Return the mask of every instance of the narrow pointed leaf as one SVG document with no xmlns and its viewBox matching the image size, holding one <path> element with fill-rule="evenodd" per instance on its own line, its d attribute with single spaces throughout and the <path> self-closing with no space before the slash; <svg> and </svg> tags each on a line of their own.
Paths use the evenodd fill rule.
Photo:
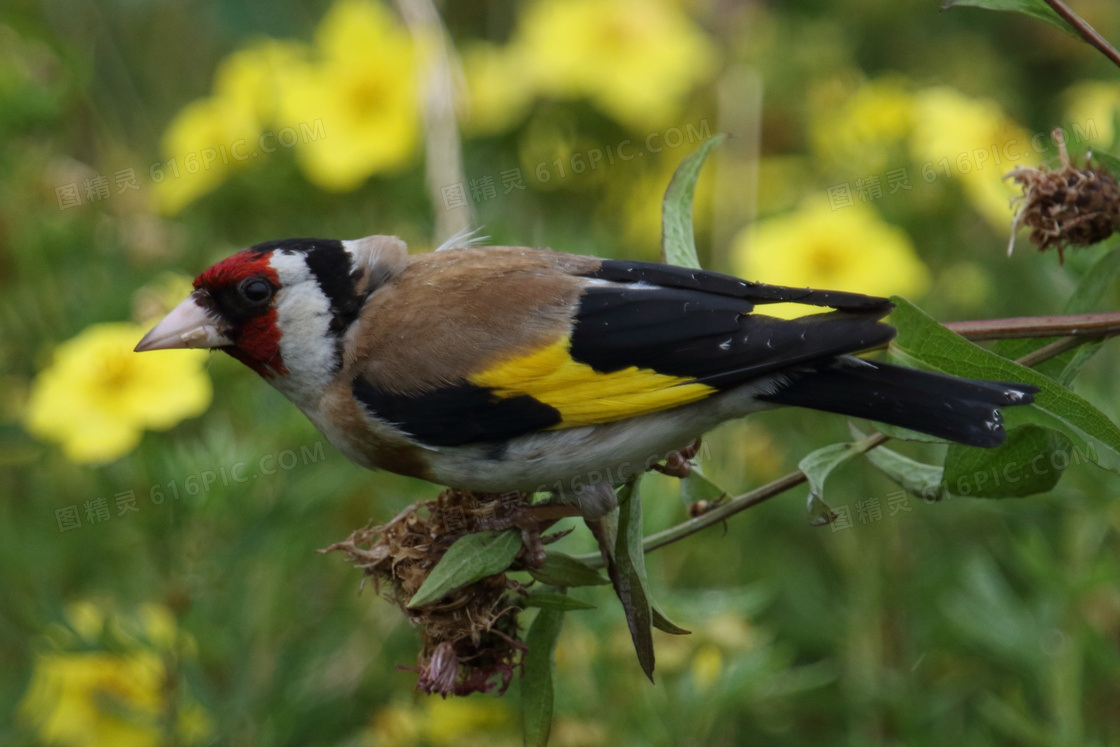
<svg viewBox="0 0 1120 747">
<path fill-rule="evenodd" d="M 808 479 L 810 493 L 819 496 L 823 495 L 825 481 L 833 469 L 859 455 L 854 449 L 852 443 L 836 443 L 823 447 L 812 452 L 801 459 L 798 466 Z"/>
<path fill-rule="evenodd" d="M 646 675 L 652 682 L 655 661 L 652 634 L 652 612 L 650 600 L 645 588 L 645 572 L 643 542 L 643 526 L 640 496 L 637 487 L 637 479 L 626 484 L 619 492 L 619 519 L 614 556 L 615 572 L 612 576 L 616 592 L 623 606 L 639 662 Z"/>
<path fill-rule="evenodd" d="M 799 468 L 807 476 L 809 484 L 809 492 L 807 500 L 807 512 L 811 526 L 822 526 L 832 523 L 838 517 L 823 499 L 825 480 L 835 468 L 857 456 L 861 452 L 856 450 L 853 443 L 839 443 L 829 445 L 816 450 L 802 458 L 799 463 Z"/>
<path fill-rule="evenodd" d="M 561 552 L 551 551 L 547 553 L 544 565 L 539 568 L 529 568 L 528 571 L 533 578 L 542 583 L 556 586 L 565 587 L 604 585 L 612 583 L 609 579 L 604 577 L 594 569 L 580 561 Z"/>
<path fill-rule="evenodd" d="M 555 593 L 534 593 L 525 596 L 522 603 L 526 607 L 537 607 L 542 609 L 563 611 L 595 609 L 595 605 L 571 598 L 565 594 Z"/>
<path fill-rule="evenodd" d="M 1069 388 L 1080 371 L 1096 354 L 1103 347 L 1103 340 L 1084 344 L 1074 350 L 1072 356 L 1065 362 L 1065 366 L 1058 375 L 1057 380 L 1063 386 Z M 1059 355 L 1059 359 L 1064 357 Z"/>
<path fill-rule="evenodd" d="M 942 9 L 947 9 L 953 7 L 973 7 L 996 11 L 1002 11 L 1017 12 L 1051 24 L 1074 36 L 1078 36 L 1076 31 L 1043 0 L 943 0 Z"/>
<path fill-rule="evenodd" d="M 893 439 L 922 442 L 927 443 L 949 443 L 947 440 L 909 429 L 884 423 L 875 422 L 874 427 L 880 432 L 891 437 Z"/>
<path fill-rule="evenodd" d="M 543 747 L 548 744 L 553 717 L 554 701 L 554 654 L 557 641 L 562 627 L 564 612 L 550 609 L 541 609 L 529 630 L 526 639 L 527 650 L 524 659 L 524 675 L 521 681 L 521 705 L 524 733 L 524 743 L 531 747 Z"/>
<path fill-rule="evenodd" d="M 456 540 L 434 567 L 408 604 L 408 608 L 417 608 L 432 604 L 448 594 L 483 578 L 503 572 L 510 566 L 522 546 L 520 531 L 511 529 L 500 532 L 489 531 L 465 535 Z"/>
<path fill-rule="evenodd" d="M 693 225 L 693 196 L 701 168 L 710 151 L 722 143 L 727 135 L 720 133 L 704 142 L 695 152 L 686 157 L 678 167 L 666 191 L 662 208 L 662 260 L 667 264 L 700 269 L 695 243 Z"/>
<path fill-rule="evenodd" d="M 661 610 L 655 604 L 651 604 L 652 616 L 652 626 L 666 633 L 674 635 L 689 635 L 693 632 L 677 625 L 667 618 Z"/>
<path fill-rule="evenodd" d="M 913 496 L 929 501 L 939 500 L 944 496 L 941 485 L 944 471 L 944 467 L 920 462 L 885 447 L 880 447 L 866 452 L 867 459 L 878 469 Z M 848 424 L 853 436 L 861 439 L 866 436 L 854 425 Z"/>
</svg>

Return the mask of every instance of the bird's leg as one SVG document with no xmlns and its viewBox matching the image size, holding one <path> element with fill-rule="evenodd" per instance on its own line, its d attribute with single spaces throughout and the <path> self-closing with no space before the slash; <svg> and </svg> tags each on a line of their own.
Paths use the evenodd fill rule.
<svg viewBox="0 0 1120 747">
<path fill-rule="evenodd" d="M 653 464 L 652 469 L 667 475 L 683 479 L 688 477 L 691 472 L 691 461 L 699 452 L 702 439 L 698 439 L 691 444 L 669 455 L 664 464 Z"/>
<path fill-rule="evenodd" d="M 578 513 L 586 519 L 597 520 L 607 515 L 618 506 L 618 497 L 612 485 L 607 482 L 600 481 L 581 486 L 571 496 L 564 493 L 554 494 L 554 500 L 560 504 L 571 505 L 578 509 Z"/>
</svg>

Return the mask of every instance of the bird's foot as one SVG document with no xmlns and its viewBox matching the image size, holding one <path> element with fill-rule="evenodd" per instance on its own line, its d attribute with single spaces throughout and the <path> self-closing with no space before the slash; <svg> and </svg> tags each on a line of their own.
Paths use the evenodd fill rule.
<svg viewBox="0 0 1120 747">
<path fill-rule="evenodd" d="M 691 473 L 691 461 L 699 452 L 701 444 L 701 439 L 697 439 L 691 444 L 669 455 L 664 463 L 653 464 L 652 469 L 667 475 L 683 479 L 688 477 Z"/>
<path fill-rule="evenodd" d="M 476 526 L 478 530 L 501 531 L 515 527 L 521 531 L 523 546 L 517 557 L 528 567 L 539 568 L 544 564 L 546 556 L 543 546 L 559 539 L 569 533 L 571 529 L 547 535 L 541 533 L 563 518 L 581 515 L 576 505 L 551 504 L 516 506 L 502 516 L 480 516 L 476 518 Z"/>
</svg>

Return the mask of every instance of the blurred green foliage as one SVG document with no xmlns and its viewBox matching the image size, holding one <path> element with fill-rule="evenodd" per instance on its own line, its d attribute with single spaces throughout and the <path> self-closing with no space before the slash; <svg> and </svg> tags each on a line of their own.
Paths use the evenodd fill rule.
<svg viewBox="0 0 1120 747">
<path fill-rule="evenodd" d="M 213 74 L 230 54 L 263 37 L 309 43 L 331 3 L 8 0 L 0 10 L 0 574 L 0 743 L 32 745 L 51 741 L 26 698 L 43 656 L 155 650 L 170 688 L 140 714 L 155 720 L 129 733 L 138 745 L 166 739 L 221 744 L 517 744 L 515 689 L 506 698 L 426 699 L 413 692 L 417 638 L 340 557 L 314 553 L 370 520 L 385 521 L 411 502 L 435 496 L 435 486 L 352 466 L 282 397 L 224 354 L 210 356 L 214 402 L 203 416 L 146 436 L 134 452 L 101 467 L 71 464 L 56 445 L 36 441 L 23 426 L 31 386 L 57 346 L 96 322 L 138 320 L 136 293 L 169 269 L 189 276 L 240 247 L 276 237 L 395 233 L 422 250 L 438 243 L 419 149 L 401 170 L 374 174 L 351 192 L 326 192 L 304 177 L 296 148 L 278 150 L 261 168 L 238 171 L 172 216 L 157 212 L 149 168 L 168 161 L 160 139 L 188 103 L 211 95 Z M 1054 493 L 1020 500 L 900 500 L 888 479 L 858 460 L 832 474 L 829 503 L 850 508 L 849 528 L 810 527 L 798 492 L 646 557 L 655 600 L 690 636 L 655 635 L 658 685 L 651 687 L 634 660 L 626 626 L 609 587 L 579 588 L 571 594 L 598 609 L 568 613 L 558 642 L 554 744 L 1089 745 L 1120 744 L 1120 514 L 1115 477 L 1089 464 L 1070 466 Z M 853 185 L 856 205 L 904 231 L 931 277 L 922 307 L 941 320 L 1056 313 L 1102 249 L 1073 253 L 1065 263 L 1022 249 L 1010 259 L 985 186 L 968 187 L 957 170 L 925 180 L 913 133 L 921 121 L 887 127 L 902 96 L 952 102 L 1003 132 L 1047 133 L 1057 124 L 1086 133 L 1073 152 L 1113 145 L 1118 72 L 1085 45 L 1031 18 L 966 9 L 938 12 L 936 0 L 803 2 L 792 5 L 683 0 L 668 4 L 707 40 L 705 77 L 677 85 L 674 114 L 646 125 L 601 104 L 602 91 L 538 88 L 519 117 L 464 140 L 464 177 L 494 177 L 497 195 L 468 201 L 494 242 L 537 245 L 604 256 L 656 258 L 661 195 L 676 164 L 699 143 L 648 150 L 647 136 L 700 123 L 735 133 L 696 195 L 698 242 L 705 267 L 730 271 L 733 240 L 750 218 L 786 215 L 841 184 Z M 848 436 L 843 418 L 782 410 L 726 426 L 712 436 L 703 468 L 718 484 L 745 490 L 791 469 L 809 451 Z M 521 44 L 518 3 L 492 0 L 440 8 L 456 48 Z M 146 604 L 171 612 L 175 645 L 80 631 L 84 604 L 141 629 Z M 1108 343 L 1077 380 L 1075 391 L 1117 418 L 1117 346 Z M 683 519 L 674 481 L 657 475 L 642 483 L 647 533 Z M 860 201 L 855 180 L 906 167 L 913 189 Z M 573 174 L 571 157 L 625 142 L 644 156 Z M 1120 7 L 1108 0 L 1085 0 L 1077 9 L 1108 38 L 1120 39 Z M 202 706 L 206 725 L 185 733 L 166 707 Z M 84 686 L 87 699 L 132 697 L 95 677 Z M 528 188 L 503 194 L 500 173 L 518 167 Z M 560 548 L 576 554 L 593 548 L 579 529 Z M 1046 142 L 1014 165 L 1033 165 L 1056 154 Z M 109 196 L 90 199 L 85 182 L 107 176 Z M 117 173 L 131 168 L 141 188 L 118 191 Z M 87 504 L 104 498 L 110 518 L 91 521 Z M 58 188 L 76 184 L 81 205 L 65 206 Z M 76 507 L 82 526 L 66 529 L 58 511 Z M 920 457 L 939 447 L 909 443 L 898 450 Z M 1116 308 L 1119 293 L 1110 287 L 1097 309 Z M 965 144 L 967 154 L 1001 142 L 984 140 Z"/>
</svg>

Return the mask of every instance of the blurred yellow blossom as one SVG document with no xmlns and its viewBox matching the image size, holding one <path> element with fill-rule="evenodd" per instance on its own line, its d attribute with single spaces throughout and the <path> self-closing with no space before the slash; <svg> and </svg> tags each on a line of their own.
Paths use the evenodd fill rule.
<svg viewBox="0 0 1120 747">
<path fill-rule="evenodd" d="M 204 368 L 208 355 L 206 351 L 159 351 L 137 354 L 132 350 L 147 328 L 132 323 L 105 323 L 92 325 L 55 349 L 52 363 L 34 379 L 24 419 L 29 432 L 41 439 L 59 442 L 68 459 L 81 463 L 104 463 L 123 456 L 137 445 L 144 430 L 166 430 L 187 417 L 195 417 L 206 410 L 212 399 L 211 382 Z"/>
<path fill-rule="evenodd" d="M 157 207 L 164 215 L 174 215 L 195 200 L 218 187 L 233 171 L 263 162 L 267 155 L 258 142 L 263 131 L 274 123 L 277 90 L 296 64 L 306 56 L 305 44 L 265 40 L 232 54 L 221 63 L 216 71 L 213 95 L 190 103 L 174 117 L 162 137 L 161 149 L 166 157 L 152 168 L 153 194 Z"/>
<path fill-rule="evenodd" d="M 895 77 L 887 77 L 862 84 L 853 90 L 836 81 L 829 85 L 821 85 L 810 92 L 809 101 L 810 120 L 809 137 L 813 152 L 829 169 L 841 169 L 845 173 L 879 173 L 899 165 L 905 152 L 903 148 L 914 124 L 914 104 L 908 81 Z"/>
<path fill-rule="evenodd" d="M 46 637 L 51 646 L 36 656 L 32 677 L 17 712 L 21 720 L 35 729 L 42 742 L 77 747 L 107 745 L 118 747 L 145 747 L 166 744 L 171 736 L 176 743 L 191 744 L 207 741 L 213 732 L 212 722 L 205 710 L 187 694 L 184 682 L 168 682 L 169 677 L 179 677 L 167 664 L 193 649 L 193 639 L 179 631 L 170 610 L 158 605 L 144 605 L 135 618 L 112 618 L 116 643 L 113 651 L 102 650 L 101 637 L 110 633 L 110 619 L 103 605 L 83 602 L 70 605 L 67 611 L 69 627 L 56 626 Z M 165 723 L 169 712 L 176 715 L 174 726 Z M 174 705 L 167 701 L 168 697 L 176 698 Z"/>
<path fill-rule="evenodd" d="M 813 181 L 812 161 L 808 158 L 800 155 L 762 156 L 757 163 L 758 198 L 757 207 L 759 215 L 767 215 L 794 208 L 801 196 Z"/>
<path fill-rule="evenodd" d="M 716 681 L 723 669 L 724 656 L 720 649 L 712 644 L 703 644 L 697 650 L 693 656 L 690 669 L 690 673 L 698 691 L 702 693 L 708 692 Z"/>
<path fill-rule="evenodd" d="M 263 39 L 243 49 L 233 52 L 222 61 L 215 74 L 214 92 L 217 97 L 243 102 L 256 119 L 259 130 L 277 123 L 279 101 L 284 86 L 288 78 L 297 67 L 307 61 L 310 51 L 307 44 L 288 40 Z"/>
<path fill-rule="evenodd" d="M 516 736 L 515 720 L 508 706 L 502 701 L 491 697 L 476 696 L 468 698 L 427 698 L 417 704 L 393 703 L 379 710 L 373 717 L 371 726 L 365 734 L 367 743 L 379 747 L 405 747 L 421 743 L 441 747 L 453 747 L 457 745 L 515 745 L 521 742 Z"/>
<path fill-rule="evenodd" d="M 937 87 L 918 91 L 914 96 L 915 115 L 911 146 L 914 160 L 921 165 L 923 177 L 927 179 L 959 180 L 965 194 L 978 212 L 998 231 L 1006 232 L 1014 215 L 1009 201 L 1020 191 L 1004 175 L 1014 167 L 1035 157 L 1030 133 L 1006 116 L 996 101 L 971 98 L 952 88 Z"/>
<path fill-rule="evenodd" d="M 218 187 L 235 167 L 253 162 L 251 158 L 241 161 L 231 156 L 202 160 L 212 152 L 218 154 L 219 147 L 232 148 L 234 143 L 254 143 L 258 134 L 258 123 L 248 103 L 225 97 L 208 97 L 191 102 L 175 116 L 162 137 L 161 148 L 166 158 L 152 167 L 153 193 L 157 209 L 164 215 L 174 215 L 189 204 Z"/>
<path fill-rule="evenodd" d="M 1117 118 L 1120 118 L 1120 82 L 1085 81 L 1072 86 L 1063 93 L 1062 98 L 1065 105 L 1065 124 L 1074 130 L 1073 136 L 1083 131 L 1088 146 L 1095 149 L 1105 149 L 1113 147 L 1117 137 L 1116 126 Z"/>
<path fill-rule="evenodd" d="M 417 55 L 407 31 L 384 6 L 371 0 L 337 0 L 316 29 L 315 43 L 320 59 L 292 70 L 280 97 L 280 119 L 289 124 L 321 119 L 325 137 L 300 145 L 295 154 L 308 179 L 321 188 L 333 191 L 352 191 L 374 173 L 396 170 L 413 161 L 421 129 L 418 89 Z"/>
<path fill-rule="evenodd" d="M 486 42 L 476 42 L 463 49 L 462 62 L 467 88 L 467 104 L 463 126 L 468 133 L 479 135 L 495 134 L 510 129 L 521 121 L 534 97 L 533 83 L 519 54 L 520 48 L 505 47 Z"/>
<path fill-rule="evenodd" d="M 882 220 L 872 208 L 859 204 L 833 210 L 825 197 L 807 199 L 797 211 L 759 221 L 736 236 L 732 250 L 732 261 L 735 274 L 750 280 L 783 285 L 852 291 L 876 295 L 921 295 L 929 285 L 929 271 L 918 257 L 912 242 L 905 231 Z M 776 304 L 762 307 L 761 313 L 789 318 L 806 313 L 804 306 Z"/>
<path fill-rule="evenodd" d="M 160 212 L 171 216 L 220 185 L 233 171 L 261 163 L 277 148 L 298 145 L 295 156 L 308 177 L 317 186 L 334 191 L 354 190 L 370 175 L 409 164 L 415 153 L 420 126 L 415 49 L 406 30 L 382 4 L 373 0 L 337 0 L 316 29 L 314 49 L 300 42 L 264 39 L 226 56 L 216 71 L 212 94 L 186 105 L 169 124 L 160 143 L 165 159 L 152 168 L 155 202 Z"/>
<path fill-rule="evenodd" d="M 717 55 L 715 42 L 676 4 L 663 0 L 533 0 L 523 11 L 512 41 L 540 93 L 559 98 L 589 97 L 599 109 L 634 130 L 666 125 L 677 114 L 686 95 L 712 75 L 716 69 Z"/>
</svg>

